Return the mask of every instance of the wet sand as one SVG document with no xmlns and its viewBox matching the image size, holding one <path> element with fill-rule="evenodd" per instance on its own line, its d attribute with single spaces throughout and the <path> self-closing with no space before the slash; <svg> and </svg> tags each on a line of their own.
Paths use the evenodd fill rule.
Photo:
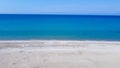
<svg viewBox="0 0 120 68">
<path fill-rule="evenodd" d="M 15 40 L 11 41 L 7 40 L 9 41 L 0 41 L 0 68 L 120 68 L 120 42 L 118 41 L 76 41 L 58 40 L 23 40 L 19 41 Z"/>
</svg>

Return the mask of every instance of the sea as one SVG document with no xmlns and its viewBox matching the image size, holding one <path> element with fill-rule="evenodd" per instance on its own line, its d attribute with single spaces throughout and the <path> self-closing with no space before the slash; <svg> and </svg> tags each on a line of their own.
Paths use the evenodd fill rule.
<svg viewBox="0 0 120 68">
<path fill-rule="evenodd" d="M 0 40 L 98 40 L 115 41 L 120 41 L 120 16 L 104 15 L 53 15 L 45 14 L 47 15 L 41 14 L 0 14 Z"/>
</svg>

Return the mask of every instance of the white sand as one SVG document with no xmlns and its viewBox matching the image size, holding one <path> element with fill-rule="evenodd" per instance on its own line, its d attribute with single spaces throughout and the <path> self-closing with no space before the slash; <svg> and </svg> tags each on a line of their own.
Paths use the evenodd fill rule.
<svg viewBox="0 0 120 68">
<path fill-rule="evenodd" d="M 116 41 L 68 41 L 62 40 L 64 41 L 56 40 L 39 40 L 17 41 L 13 40 L 15 41 L 0 41 L 0 68 L 120 68 L 120 42 L 118 41 L 114 42 Z"/>
</svg>

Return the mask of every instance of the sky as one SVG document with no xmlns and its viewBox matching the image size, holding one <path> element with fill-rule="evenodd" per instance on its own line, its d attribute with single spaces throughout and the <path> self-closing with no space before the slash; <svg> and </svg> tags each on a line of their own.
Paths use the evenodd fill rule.
<svg viewBox="0 0 120 68">
<path fill-rule="evenodd" d="M 0 0 L 0 14 L 80 14 L 80 15 L 82 14 L 85 15 L 83 14 L 88 15 L 120 15 L 120 0 Z"/>
</svg>

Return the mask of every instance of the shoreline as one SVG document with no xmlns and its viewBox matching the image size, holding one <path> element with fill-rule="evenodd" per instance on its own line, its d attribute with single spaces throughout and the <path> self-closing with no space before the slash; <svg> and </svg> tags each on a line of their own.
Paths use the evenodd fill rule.
<svg viewBox="0 0 120 68">
<path fill-rule="evenodd" d="M 33 40 L 29 39 L 31 40 L 0 40 L 0 42 L 34 42 L 32 41 L 36 42 L 34 41 L 40 42 L 42 42 L 45 41 L 43 42 L 47 41 L 45 42 L 50 41 L 60 42 L 58 41 L 63 42 L 61 41 L 68 42 L 120 42 L 119 40 Z"/>
<path fill-rule="evenodd" d="M 38 44 L 42 43 L 44 46 L 44 44 L 48 44 L 49 46 L 49 44 L 56 45 L 60 45 L 58 44 L 62 45 L 62 44 L 66 45 L 70 45 L 73 44 L 71 45 L 77 44 L 78 45 L 82 43 L 83 45 L 84 43 L 91 44 L 120 44 L 120 41 L 100 41 L 86 40 L 0 40 L 0 44 L 3 44 L 8 43 L 9 45 L 9 43 L 13 44 L 11 43 L 16 44 Z"/>
<path fill-rule="evenodd" d="M 60 44 L 63 43 L 67 45 L 68 43 L 68 45 L 71 44 L 77 43 L 75 44 L 84 43 L 89 43 L 87 44 L 92 43 L 96 43 L 100 44 L 104 43 L 102 44 L 106 43 L 104 44 L 111 43 L 116 43 L 120 44 L 120 41 L 99 41 L 95 40 L 97 41 L 93 40 L 95 41 L 91 40 L 0 40 L 0 44 L 3 43 L 17 43 L 15 44 L 19 43 L 17 44 L 22 43 L 20 44 L 24 43 L 22 44 L 27 43 L 34 43 L 32 44 L 36 43 L 34 44 L 39 43 L 37 44 L 42 43 L 49 44 L 50 43 L 55 44 L 56 43 Z"/>
<path fill-rule="evenodd" d="M 106 49 L 116 49 L 114 48 L 119 49 L 120 47 L 120 41 L 87 41 L 89 40 L 84 41 L 80 40 L 82 41 L 78 40 L 74 41 L 76 40 L 10 40 L 2 41 L 4 40 L 1 41 L 0 39 L 0 49 L 13 48 L 39 48 L 37 49 L 46 48 L 53 48 L 54 51 L 55 48 L 59 48 L 57 49 L 62 48 L 62 49 L 69 48 L 67 49 L 71 48 L 74 49 L 75 48 L 79 48 L 77 49 L 82 48 L 92 48 L 93 50 L 97 48 L 99 48 L 97 49 L 104 48 L 101 50 Z"/>
</svg>

